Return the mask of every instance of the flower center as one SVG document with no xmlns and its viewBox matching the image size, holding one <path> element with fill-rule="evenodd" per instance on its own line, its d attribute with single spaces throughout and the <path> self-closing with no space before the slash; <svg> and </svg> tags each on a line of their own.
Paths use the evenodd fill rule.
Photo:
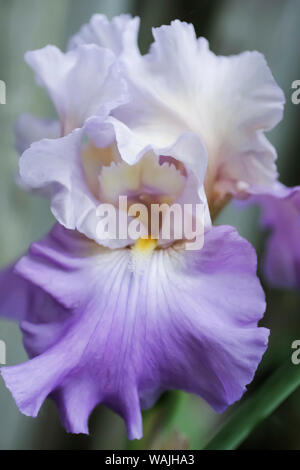
<svg viewBox="0 0 300 470">
<path fill-rule="evenodd" d="M 133 248 L 133 251 L 137 253 L 146 254 L 151 254 L 154 249 L 156 248 L 157 244 L 157 240 L 150 237 L 146 238 L 139 238 L 136 242 Z"/>
<path fill-rule="evenodd" d="M 183 191 L 185 184 L 185 178 L 173 165 L 166 162 L 160 164 L 157 156 L 151 153 L 147 153 L 139 162 L 134 165 L 129 165 L 124 162 L 117 163 L 113 162 L 110 166 L 104 166 L 99 176 L 100 200 L 116 204 L 120 195 L 128 197 L 130 205 L 137 202 L 145 204 L 148 208 L 153 203 L 161 203 L 165 202 L 170 204 L 178 198 Z"/>
<path fill-rule="evenodd" d="M 194 221 L 199 219 L 202 224 L 202 218 L 190 208 L 184 201 L 190 201 L 192 188 L 187 191 L 188 172 L 183 164 L 171 157 L 163 156 L 159 157 L 149 150 L 136 164 L 130 165 L 122 160 L 115 145 L 105 149 L 98 149 L 90 145 L 82 153 L 82 161 L 87 183 L 102 208 L 98 214 L 101 220 L 111 224 L 107 231 L 110 235 L 117 227 L 119 239 L 127 239 L 121 228 L 127 228 L 128 239 L 134 242 L 133 250 L 135 254 L 146 255 L 152 252 L 158 244 L 166 247 L 176 241 L 191 240 L 195 237 Z M 102 211 L 107 211 L 111 216 L 107 216 Z M 100 225 L 103 234 L 105 225 Z"/>
</svg>

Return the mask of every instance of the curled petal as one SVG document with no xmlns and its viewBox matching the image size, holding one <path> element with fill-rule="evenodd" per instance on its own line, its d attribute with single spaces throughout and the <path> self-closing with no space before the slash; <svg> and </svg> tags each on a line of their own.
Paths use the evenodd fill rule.
<svg viewBox="0 0 300 470">
<path fill-rule="evenodd" d="M 83 129 L 77 129 L 70 134 L 62 138 L 53 140 L 45 139 L 35 143 L 21 156 L 19 165 L 21 181 L 28 187 L 37 191 L 51 198 L 51 210 L 56 219 L 64 226 L 69 229 L 75 229 L 101 244 L 114 248 L 128 245 L 129 239 L 113 239 L 103 235 L 97 230 L 99 219 L 97 211 L 99 200 L 88 185 L 82 161 L 83 139 Z"/>
<path fill-rule="evenodd" d="M 191 132 L 184 132 L 180 134 L 176 140 L 171 142 L 169 146 L 156 146 L 155 143 L 146 145 L 144 140 L 139 138 L 132 130 L 120 121 L 110 116 L 103 124 L 97 117 L 93 117 L 86 123 L 85 130 L 98 147 L 103 147 L 107 141 L 107 135 L 111 140 L 114 135 L 122 159 L 128 164 L 132 165 L 139 161 L 145 153 L 150 150 L 159 156 L 170 156 L 183 163 L 194 172 L 198 179 L 200 185 L 203 185 L 207 167 L 207 154 L 206 149 L 201 139 L 195 134 Z"/>
<path fill-rule="evenodd" d="M 105 147 L 107 144 L 115 141 L 121 157 L 128 164 L 133 165 L 139 161 L 147 152 L 152 152 L 159 157 L 164 156 L 171 157 L 180 162 L 182 162 L 192 175 L 191 180 L 195 180 L 196 184 L 189 188 L 189 200 L 185 192 L 185 203 L 198 201 L 199 198 L 205 206 L 205 226 L 211 226 L 211 220 L 207 205 L 206 195 L 204 189 L 204 183 L 207 167 L 207 151 L 201 139 L 195 133 L 189 132 L 182 133 L 176 140 L 166 147 L 160 147 L 150 144 L 146 145 L 146 141 L 140 138 L 128 127 L 123 123 L 113 117 L 109 117 L 103 123 L 96 117 L 92 117 L 87 122 L 85 126 L 85 131 L 97 147 Z"/>
</svg>

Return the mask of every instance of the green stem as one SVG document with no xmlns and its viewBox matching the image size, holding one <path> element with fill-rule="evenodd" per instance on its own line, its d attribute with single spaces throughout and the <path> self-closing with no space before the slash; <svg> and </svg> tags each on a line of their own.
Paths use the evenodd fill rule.
<svg viewBox="0 0 300 470">
<path fill-rule="evenodd" d="M 163 431 L 165 435 L 171 432 L 173 427 L 176 425 L 176 421 L 178 414 L 181 410 L 185 403 L 188 397 L 188 395 L 181 391 L 177 390 L 171 392 L 169 397 L 167 410 L 166 410 L 164 418 L 164 426 Z"/>
<path fill-rule="evenodd" d="M 144 430 L 144 437 L 139 441 L 136 440 L 128 442 L 127 449 L 130 450 L 140 450 L 149 449 L 157 436 L 165 436 L 172 431 L 172 429 L 175 424 L 177 416 L 186 399 L 187 395 L 179 391 L 170 391 L 166 396 L 162 402 L 151 410 L 144 412 L 143 426 Z"/>
<path fill-rule="evenodd" d="M 266 418 L 292 393 L 293 393 L 300 384 L 300 367 L 289 363 L 281 367 L 265 382 L 263 386 L 241 405 L 233 414 L 221 429 L 204 449 L 209 450 L 229 450 L 236 449 L 248 436 L 256 426 Z"/>
</svg>

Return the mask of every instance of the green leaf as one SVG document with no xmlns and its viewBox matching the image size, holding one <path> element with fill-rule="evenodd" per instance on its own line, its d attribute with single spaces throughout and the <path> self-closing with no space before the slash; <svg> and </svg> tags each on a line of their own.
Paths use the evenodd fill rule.
<svg viewBox="0 0 300 470">
<path fill-rule="evenodd" d="M 264 384 L 264 385 L 240 406 L 232 415 L 221 429 L 204 449 L 209 450 L 229 450 L 236 449 L 249 435 L 254 430 L 256 426 L 273 413 L 280 404 L 295 391 L 300 384 L 300 368 L 290 362 L 280 367 Z"/>
</svg>

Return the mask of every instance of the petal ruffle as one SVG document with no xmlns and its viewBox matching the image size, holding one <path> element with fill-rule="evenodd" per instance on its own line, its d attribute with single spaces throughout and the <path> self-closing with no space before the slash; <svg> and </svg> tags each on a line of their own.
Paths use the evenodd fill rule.
<svg viewBox="0 0 300 470">
<path fill-rule="evenodd" d="M 159 156 L 170 156 L 183 163 L 194 172 L 200 184 L 203 185 L 207 167 L 207 154 L 206 149 L 201 139 L 195 134 L 191 132 L 181 132 L 174 141 L 170 141 L 169 146 L 158 146 L 153 142 L 141 139 L 128 127 L 120 121 L 110 116 L 103 124 L 97 117 L 92 117 L 85 126 L 85 130 L 98 147 L 104 147 L 107 142 L 115 138 L 120 155 L 125 162 L 132 165 L 139 161 L 146 152 L 152 151 Z"/>
<path fill-rule="evenodd" d="M 69 43 L 69 49 L 73 49 L 85 44 L 94 44 L 112 50 L 117 57 L 125 51 L 130 52 L 137 50 L 137 38 L 139 26 L 139 17 L 132 18 L 131 15 L 123 14 L 113 18 L 110 22 L 105 15 L 99 14 L 94 14 L 89 23 L 84 25 L 78 33 L 72 37 Z"/>
<path fill-rule="evenodd" d="M 34 244 L 29 254 L 18 263 L 17 272 L 51 295 L 70 309 L 70 316 L 59 326 L 56 321 L 48 324 L 51 331 L 51 346 L 46 348 L 43 353 L 23 365 L 3 368 L 2 374 L 21 411 L 35 417 L 45 398 L 51 393 L 58 404 L 64 424 L 69 431 L 87 433 L 89 414 L 95 405 L 102 402 L 120 414 L 126 422 L 129 438 L 141 438 L 142 430 L 140 406 L 149 406 L 163 390 L 177 388 L 201 395 L 213 408 L 219 412 L 241 397 L 252 378 L 267 344 L 268 330 L 256 326 L 265 309 L 264 295 L 256 275 L 256 256 L 251 246 L 229 227 L 214 228 L 207 232 L 203 249 L 198 252 L 186 252 L 173 249 L 157 250 L 143 263 L 142 270 L 133 270 L 131 260 L 131 251 L 127 249 L 109 251 L 99 247 L 82 237 L 57 225 L 50 235 L 41 242 Z M 33 334 L 46 329 L 46 324 L 35 324 Z"/>
<path fill-rule="evenodd" d="M 208 193 L 212 187 L 221 194 L 228 192 L 236 193 L 242 185 L 271 185 L 277 176 L 275 164 L 276 152 L 263 133 L 273 128 L 282 118 L 284 99 L 283 93 L 274 80 L 262 54 L 255 52 L 245 52 L 238 55 L 226 57 L 214 55 L 209 49 L 207 41 L 203 38 L 197 40 L 193 26 L 176 20 L 171 25 L 153 29 L 154 41 L 149 54 L 145 56 L 126 54 L 124 58 L 130 82 L 130 92 L 133 98 L 131 102 L 116 111 L 115 115 L 133 130 L 139 138 L 159 146 L 167 146 L 184 132 L 188 130 L 199 134 L 207 148 L 209 157 L 207 183 Z"/>
<path fill-rule="evenodd" d="M 88 117 L 95 115 L 105 118 L 112 109 L 128 101 L 127 88 L 118 65 L 115 60 L 115 55 L 109 50 L 91 44 L 81 46 L 64 54 L 54 46 L 47 46 L 43 49 L 27 52 L 25 57 L 27 62 L 35 72 L 38 83 L 47 89 L 59 115 L 62 127 L 62 135 L 66 135 L 73 130 L 82 126 Z"/>
</svg>

